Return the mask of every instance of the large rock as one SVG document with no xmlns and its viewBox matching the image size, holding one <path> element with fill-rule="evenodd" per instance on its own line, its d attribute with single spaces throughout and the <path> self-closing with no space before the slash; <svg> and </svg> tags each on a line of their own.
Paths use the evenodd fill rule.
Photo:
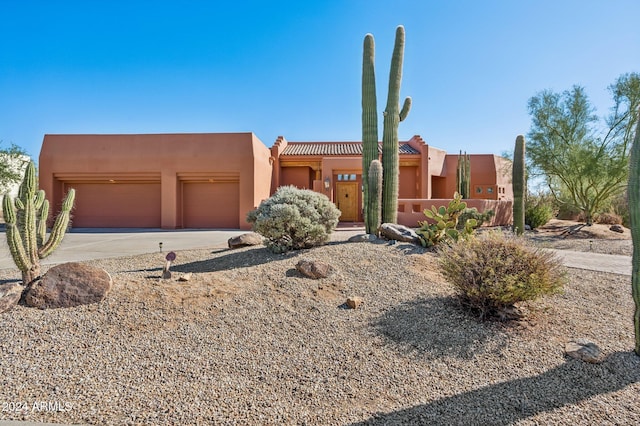
<svg viewBox="0 0 640 426">
<path fill-rule="evenodd" d="M 589 363 L 600 363 L 603 359 L 602 353 L 598 345 L 585 339 L 577 339 L 577 340 L 568 342 L 565 346 L 565 351 L 566 355 Z"/>
<path fill-rule="evenodd" d="M 324 278 L 328 277 L 332 270 L 332 267 L 328 264 L 320 261 L 304 260 L 304 259 L 299 261 L 296 265 L 296 269 L 303 275 L 307 277 L 315 279 Z"/>
<path fill-rule="evenodd" d="M 24 287 L 17 283 L 9 283 L 5 284 L 0 284 L 0 313 L 6 312 L 10 310 L 17 305 L 21 297 Z"/>
<path fill-rule="evenodd" d="M 262 235 L 254 232 L 246 233 L 238 236 L 230 238 L 228 241 L 228 248 L 233 249 L 247 246 L 260 245 L 263 243 L 263 239 Z"/>
<path fill-rule="evenodd" d="M 385 223 L 380 226 L 380 235 L 390 240 L 394 240 L 404 242 L 419 244 L 420 240 L 416 232 L 412 230 L 412 229 L 402 225 L 389 223 Z"/>
<path fill-rule="evenodd" d="M 348 242 L 372 242 L 377 240 L 377 239 L 376 235 L 372 234 L 356 234 L 358 235 L 351 236 L 348 240 Z"/>
<path fill-rule="evenodd" d="M 99 302 L 103 300 L 112 287 L 112 278 L 105 270 L 79 263 L 72 262 L 52 267 L 41 279 L 36 281 L 28 287 L 24 294 L 23 298 L 26 305 L 42 309 L 71 307 Z"/>
<path fill-rule="evenodd" d="M 615 225 L 611 225 L 609 229 L 614 232 L 620 233 L 624 233 L 624 229 L 621 225 L 617 224 L 613 224 Z"/>
</svg>

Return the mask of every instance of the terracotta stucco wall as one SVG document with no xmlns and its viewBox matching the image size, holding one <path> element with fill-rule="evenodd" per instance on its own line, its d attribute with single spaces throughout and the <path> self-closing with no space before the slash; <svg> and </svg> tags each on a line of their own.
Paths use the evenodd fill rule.
<svg viewBox="0 0 640 426">
<path fill-rule="evenodd" d="M 53 206 L 59 205 L 65 187 L 73 187 L 73 182 L 116 182 L 159 181 L 161 185 L 161 228 L 175 228 L 180 226 L 180 187 L 185 182 L 237 182 L 239 190 L 238 222 L 241 229 L 249 229 L 245 214 L 269 195 L 271 176 L 270 151 L 253 133 L 218 133 L 214 134 L 155 134 L 133 135 L 45 135 L 39 161 L 40 187 L 46 191 Z"/>
</svg>

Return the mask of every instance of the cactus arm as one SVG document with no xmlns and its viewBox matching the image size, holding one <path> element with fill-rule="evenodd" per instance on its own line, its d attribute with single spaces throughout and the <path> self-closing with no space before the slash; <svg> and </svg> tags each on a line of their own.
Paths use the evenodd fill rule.
<svg viewBox="0 0 640 426">
<path fill-rule="evenodd" d="M 70 212 L 73 207 L 75 195 L 74 189 L 70 189 L 62 204 L 61 210 L 56 219 L 48 239 L 44 245 L 40 249 L 38 253 L 39 258 L 42 259 L 51 254 L 59 245 L 62 241 L 70 221 Z"/>
<path fill-rule="evenodd" d="M 412 98 L 410 97 L 406 97 L 402 108 L 399 115 L 399 121 L 402 122 L 407 116 L 410 110 L 412 103 Z"/>
<path fill-rule="evenodd" d="M 362 171 L 362 180 L 364 193 L 363 198 L 365 224 L 371 223 L 367 220 L 368 214 L 370 192 L 368 186 L 368 172 L 371 161 L 379 159 L 378 146 L 378 134 L 377 105 L 374 62 L 375 52 L 374 38 L 371 34 L 367 34 L 364 41 L 363 52 L 362 87 L 362 140 L 363 144 Z M 367 233 L 374 233 L 376 230 L 370 229 L 367 224 Z"/>
<path fill-rule="evenodd" d="M 514 230 L 518 236 L 524 232 L 524 192 L 526 183 L 525 182 L 524 164 L 525 154 L 525 140 L 523 135 L 518 135 L 516 139 L 514 154 L 512 177 L 512 185 L 514 197 L 513 208 L 513 214 Z"/>
<path fill-rule="evenodd" d="M 630 154 L 630 166 L 628 186 L 628 198 L 631 232 L 633 245 L 632 268 L 632 294 L 635 306 L 634 315 L 635 349 L 635 353 L 640 357 L 640 120 L 637 121 L 636 131 Z"/>
<path fill-rule="evenodd" d="M 3 212 L 6 228 L 6 234 L 8 246 L 13 259 L 16 265 L 20 271 L 25 271 L 29 270 L 31 265 L 24 249 L 16 223 L 16 217 L 10 196 L 6 193 L 3 198 Z"/>
<path fill-rule="evenodd" d="M 47 222 L 49 211 L 49 204 L 48 200 L 44 199 L 41 207 L 39 211 L 39 217 L 37 223 L 37 243 L 38 247 L 42 247 L 44 243 L 46 236 L 47 226 Z M 45 192 L 41 191 L 43 194 Z"/>
</svg>

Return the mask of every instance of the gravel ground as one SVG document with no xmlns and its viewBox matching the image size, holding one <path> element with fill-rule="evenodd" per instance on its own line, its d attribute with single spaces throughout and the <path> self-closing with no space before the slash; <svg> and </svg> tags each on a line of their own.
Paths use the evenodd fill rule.
<svg viewBox="0 0 640 426">
<path fill-rule="evenodd" d="M 0 316 L 0 419 L 95 424 L 432 424 L 436 425 L 469 424 L 640 424 L 640 357 L 632 353 L 634 342 L 632 323 L 633 304 L 627 276 L 569 269 L 570 281 L 563 294 L 547 298 L 527 306 L 528 318 L 518 323 L 478 322 L 460 309 L 450 287 L 439 276 L 434 254 L 406 244 L 336 242 L 319 248 L 277 256 L 260 247 L 227 251 L 196 250 L 178 252 L 172 280 L 160 280 L 163 255 L 153 254 L 90 262 L 111 272 L 115 286 L 107 298 L 99 304 L 68 309 L 41 311 L 20 306 Z M 588 364 L 564 356 L 564 343 L 577 337 L 594 340 L 608 358 L 601 364 Z M 317 281 L 301 277 L 293 267 L 301 258 L 328 261 L 335 269 L 331 277 Z M 365 304 L 358 310 L 345 309 L 344 301 L 351 295 L 363 297 Z M 5 282 L 20 278 L 17 270 L 1 270 L 0 279 Z M 186 272 L 195 273 L 188 283 L 176 279 Z"/>
</svg>

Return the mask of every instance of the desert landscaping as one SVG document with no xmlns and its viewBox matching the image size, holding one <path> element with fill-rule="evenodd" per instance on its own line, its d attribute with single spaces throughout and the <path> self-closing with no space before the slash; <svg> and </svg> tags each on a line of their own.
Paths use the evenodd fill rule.
<svg viewBox="0 0 640 426">
<path fill-rule="evenodd" d="M 80 424 L 356 424 L 639 424 L 637 404 L 640 387 L 640 358 L 634 353 L 633 310 L 629 276 L 568 268 L 568 281 L 563 294 L 546 297 L 522 307 L 527 316 L 518 322 L 479 321 L 459 306 L 453 290 L 438 273 L 437 254 L 412 244 L 381 240 L 355 243 L 345 241 L 353 234 L 335 230 L 329 245 L 277 255 L 260 246 L 181 251 L 172 267 L 172 279 L 161 279 L 163 256 L 159 253 L 95 261 L 90 264 L 106 269 L 113 277 L 113 288 L 103 302 L 74 308 L 43 310 L 19 306 L 0 316 L 0 344 L 4 358 L 0 368 L 1 419 Z M 567 224 L 554 221 L 539 231 L 526 233 L 532 246 L 629 255 L 632 249 L 628 228 L 620 235 L 599 224 L 564 236 Z M 600 363 L 588 363 L 565 355 L 566 343 L 580 339 L 596 342 L 602 352 Z M 327 279 L 304 278 L 294 267 L 302 259 L 327 262 L 333 268 Z M 2 283 L 19 281 L 18 269 L 0 271 Z M 363 302 L 357 309 L 348 309 L 346 299 L 357 295 Z M 189 281 L 178 280 L 191 272 Z"/>
</svg>

